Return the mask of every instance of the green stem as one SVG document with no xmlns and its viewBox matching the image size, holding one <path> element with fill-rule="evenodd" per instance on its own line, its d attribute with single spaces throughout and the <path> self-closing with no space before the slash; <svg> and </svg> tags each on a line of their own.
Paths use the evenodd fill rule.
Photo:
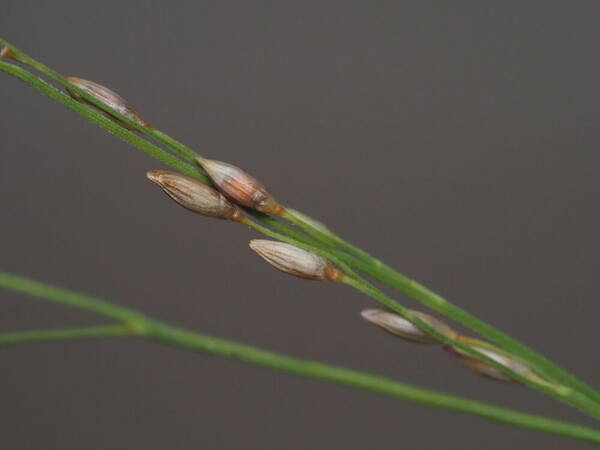
<svg viewBox="0 0 600 450">
<path fill-rule="evenodd" d="M 513 353 L 528 361 L 540 371 L 555 379 L 573 387 L 600 402 L 600 393 L 529 348 L 456 306 L 450 303 L 432 291 L 404 276 L 367 253 L 329 232 L 324 232 L 314 225 L 315 220 L 308 216 L 287 213 L 285 218 L 300 227 L 321 242 L 328 244 L 334 243 L 350 255 L 350 258 L 342 253 L 337 254 L 353 267 L 420 301 L 427 306 L 466 326 L 500 345 L 504 346 Z M 27 82 L 40 91 L 67 106 L 133 145 L 185 174 L 209 183 L 208 179 L 196 168 L 181 162 L 102 115 L 75 101 L 33 75 L 15 66 L 0 62 L 0 68 Z M 110 113 L 129 125 L 165 144 L 188 160 L 193 161 L 196 155 L 191 149 L 161 131 L 142 126 L 107 106 L 68 81 L 58 73 L 24 53 L 1 38 L 0 43 L 10 48 L 20 61 L 38 70 L 82 96 L 98 107 Z M 290 228 L 279 226 L 279 231 L 290 236 Z M 305 242 L 296 231 L 293 239 Z"/>
<path fill-rule="evenodd" d="M 49 301 L 89 311 L 105 317 L 113 319 L 127 324 L 134 330 L 142 330 L 147 320 L 144 316 L 136 311 L 114 305 L 105 301 L 101 300 L 85 295 L 62 289 L 46 284 L 29 279 L 4 272 L 0 272 L 0 288 L 3 288 Z"/>
<path fill-rule="evenodd" d="M 148 318 L 140 313 L 113 305 L 108 302 L 10 274 L 0 272 L 0 287 L 18 292 L 31 294 L 39 298 L 81 308 L 121 320 L 134 317 L 139 327 L 134 329 L 125 326 L 92 327 L 85 329 L 57 330 L 44 330 L 0 335 L 0 344 L 11 344 L 68 338 L 122 336 L 133 334 L 149 338 L 160 343 L 191 351 L 206 353 L 237 360 L 278 371 L 369 391 L 442 409 L 464 413 L 493 421 L 600 444 L 600 431 L 544 417 L 519 412 L 485 403 L 420 388 L 381 377 L 321 363 L 294 358 L 238 343 L 177 328 Z"/>
<path fill-rule="evenodd" d="M 133 330 L 127 326 L 120 325 L 118 326 L 102 326 L 79 328 L 53 329 L 47 330 L 36 330 L 6 333 L 0 333 L 0 346 L 3 346 L 41 342 L 46 342 L 60 340 L 67 340 L 110 337 L 121 337 L 135 334 Z"/>
<path fill-rule="evenodd" d="M 433 292 L 398 273 L 361 250 L 338 238 L 337 243 L 346 250 L 351 250 L 352 256 L 339 252 L 334 254 L 351 266 L 358 269 L 422 302 L 428 306 L 502 345 L 543 374 L 561 383 L 579 390 L 599 402 L 600 395 L 586 385 L 525 346 L 512 339 L 459 308 L 451 304 Z M 19 67 L 0 61 L 0 68 L 24 81 L 51 98 L 56 100 L 138 148 L 185 174 L 207 183 L 208 179 L 195 167 L 182 162 L 166 152 L 122 127 L 117 123 L 94 110 L 74 100 L 42 80 Z M 314 229 L 312 236 L 319 238 L 321 242 L 306 238 L 302 234 L 274 219 L 263 215 L 255 217 L 276 227 L 282 232 L 296 240 L 295 244 L 309 242 L 315 247 L 323 250 L 323 242 L 331 241 L 331 234 L 324 233 L 305 221 L 291 215 L 285 216 L 306 230 Z M 21 54 L 24 61 L 47 73 L 55 73 L 45 66 Z M 122 115 L 124 122 L 129 119 Z M 260 232 L 267 234 L 263 228 Z M 177 141 L 169 138 L 172 143 Z M 328 254 L 331 259 L 331 250 Z M 82 95 L 87 95 L 83 90 Z"/>
<path fill-rule="evenodd" d="M 363 259 L 359 259 L 340 252 L 334 254 L 352 267 L 357 268 L 379 280 L 399 289 L 434 309 L 479 332 L 483 335 L 503 345 L 525 361 L 529 361 L 540 372 L 558 381 L 582 391 L 580 382 L 572 376 L 559 376 L 560 372 L 546 370 L 547 367 L 532 359 L 533 350 L 528 354 L 523 354 L 510 345 L 510 341 L 494 339 L 490 333 L 493 328 L 444 300 L 440 297 L 415 282 L 404 277 L 358 249 L 353 253 Z M 208 183 L 208 179 L 195 167 L 182 162 L 166 152 L 122 127 L 117 123 L 91 108 L 76 101 L 32 74 L 17 66 L 0 61 L 0 69 L 26 82 L 44 94 L 68 107 L 143 151 L 187 175 Z M 295 246 L 309 241 L 313 249 L 319 249 L 331 259 L 337 259 L 322 243 L 309 238 L 277 220 L 264 215 L 254 215 L 261 220 L 293 237 Z M 281 234 L 276 237 L 263 227 L 254 229 L 283 241 Z M 313 235 L 318 237 L 323 233 L 318 230 Z M 414 286 L 419 286 L 421 290 L 415 291 Z M 309 228 L 304 221 L 295 221 L 305 223 L 304 229 Z M 408 290 L 412 286 L 412 291 Z"/>
<path fill-rule="evenodd" d="M 199 351 L 233 359 L 279 371 L 339 384 L 428 405 L 438 408 L 475 415 L 490 420 L 589 441 L 600 444 L 600 432 L 595 430 L 507 409 L 484 403 L 415 387 L 388 379 L 343 368 L 310 361 L 302 360 L 229 341 L 206 336 L 168 326 L 162 326 L 150 329 L 150 336 L 160 342 L 193 351 Z"/>
<path fill-rule="evenodd" d="M 293 228 L 265 215 L 253 214 L 262 223 L 275 229 L 298 242 L 311 245 L 334 260 L 342 261 L 407 294 L 445 315 L 476 331 L 510 350 L 517 357 L 551 378 L 586 393 L 590 397 L 600 401 L 600 395 L 588 386 L 535 352 L 448 302 L 438 295 L 386 266 L 380 261 L 329 232 L 325 233 L 313 223 L 295 215 L 285 217 L 309 233 L 310 237 L 300 233 Z M 126 141 L 168 165 L 205 183 L 211 184 L 197 166 L 190 166 L 136 135 L 130 132 L 98 112 L 73 100 L 69 97 L 28 72 L 14 65 L 0 62 L 0 69 L 26 82 L 46 95 L 56 100 Z M 0 38 L 0 42 L 12 49 L 18 56 L 20 61 L 33 67 L 82 96 L 102 110 L 107 111 L 129 125 L 162 143 L 186 159 L 192 161 L 196 154 L 187 147 L 162 132 L 149 127 L 144 127 L 111 109 L 72 84 L 58 73 L 26 55 Z M 332 235 L 334 245 L 342 250 L 324 248 L 323 242 L 332 246 Z"/>
<path fill-rule="evenodd" d="M 286 208 L 282 216 L 282 218 L 299 227 L 311 237 L 316 240 L 329 246 L 334 248 L 338 246 L 339 237 L 332 233 L 325 225 L 297 210 L 289 208 Z"/>
</svg>

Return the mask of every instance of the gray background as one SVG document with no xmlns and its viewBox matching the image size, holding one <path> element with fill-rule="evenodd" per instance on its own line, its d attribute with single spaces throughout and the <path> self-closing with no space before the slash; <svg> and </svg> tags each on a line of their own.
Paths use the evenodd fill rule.
<svg viewBox="0 0 600 450">
<path fill-rule="evenodd" d="M 597 279 L 599 213 L 598 48 L 598 2 L 219 2 L 3 1 L 0 13 L 0 35 L 61 72 L 94 80 L 120 91 L 152 123 L 210 157 L 232 162 L 256 174 L 286 203 L 319 217 L 344 236 L 552 358 L 598 387 L 600 371 L 596 350 L 600 289 Z M 343 286 L 300 281 L 271 270 L 246 247 L 255 234 L 235 225 L 197 217 L 175 206 L 144 178 L 144 173 L 161 165 L 5 74 L 0 75 L 0 184 L 2 269 L 109 299 L 189 328 L 278 351 L 376 373 L 419 385 L 590 425 L 584 415 L 530 390 L 482 380 L 452 363 L 441 351 L 399 342 L 362 321 L 357 312 L 374 302 Z M 357 391 L 142 342 L 104 340 L 1 348 L 0 447 L 14 449 L 195 449 L 588 448 L 582 444 Z M 0 330 L 97 324 L 94 316 L 2 291 Z M 416 305 L 399 294 L 404 305 Z"/>
</svg>

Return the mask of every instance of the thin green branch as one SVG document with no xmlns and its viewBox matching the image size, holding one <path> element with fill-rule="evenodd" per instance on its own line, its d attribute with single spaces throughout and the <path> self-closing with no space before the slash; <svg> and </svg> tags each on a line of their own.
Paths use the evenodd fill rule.
<svg viewBox="0 0 600 450">
<path fill-rule="evenodd" d="M 111 304 L 105 301 L 89 296 L 62 289 L 26 278 L 14 275 L 4 272 L 0 272 L 0 288 L 8 289 L 12 291 L 28 295 L 49 301 L 89 311 L 105 317 L 113 319 L 127 324 L 133 329 L 142 329 L 147 319 L 141 314 L 136 311 Z"/>
<path fill-rule="evenodd" d="M 211 354 L 236 360 L 278 371 L 369 391 L 438 408 L 464 413 L 497 422 L 600 444 L 600 431 L 540 416 L 523 413 L 485 403 L 420 388 L 381 377 L 335 366 L 294 358 L 238 343 L 177 328 L 148 318 L 140 313 L 113 305 L 108 302 L 11 274 L 0 272 L 0 287 L 18 292 L 31 294 L 41 299 L 89 310 L 120 319 L 123 313 L 134 314 L 139 327 L 133 329 L 125 326 L 103 327 L 94 327 L 86 329 L 56 330 L 46 330 L 0 335 L 0 344 L 32 342 L 65 338 L 98 337 L 134 334 L 152 339 L 160 343 L 186 350 Z"/>
<path fill-rule="evenodd" d="M 95 110 L 76 101 L 32 74 L 17 66 L 0 61 L 0 68 L 33 86 L 41 92 L 56 100 L 140 149 L 148 153 L 152 156 L 178 170 L 207 184 L 209 180 L 200 172 L 197 166 L 191 166 L 180 161 L 176 158 L 124 128 L 117 123 Z M 289 242 L 296 245 L 308 243 L 313 251 L 317 250 L 322 254 L 338 263 L 343 264 L 340 260 L 378 279 L 398 287 L 400 282 L 405 287 L 417 284 L 389 268 L 379 261 L 371 257 L 361 250 L 356 249 L 353 256 L 328 248 L 323 242 L 331 241 L 331 235 L 324 235 L 320 230 L 316 230 L 312 235 L 319 238 L 320 242 L 308 236 L 302 234 L 290 227 L 265 215 L 254 214 L 254 217 L 275 227 L 288 236 L 292 235 L 295 242 Z M 425 295 L 417 298 L 427 305 L 468 326 L 465 322 L 458 317 L 456 310 L 462 311 L 421 286 L 425 291 Z M 54 73 L 53 71 L 21 53 L 21 58 L 28 63 L 47 72 Z M 316 228 L 311 224 L 298 220 L 296 215 L 287 217 L 306 229 Z M 571 379 L 556 377 L 550 377 L 561 383 L 565 379 L 571 383 L 566 382 L 562 384 L 573 386 Z M 264 227 L 260 230 L 255 226 L 255 230 L 274 237 L 270 230 Z M 519 357 L 527 363 L 529 359 L 520 353 L 515 351 L 515 356 Z M 540 365 L 531 363 L 541 373 L 545 374 L 544 367 Z M 396 307 L 396 311 L 400 312 L 401 306 L 393 302 Z M 356 278 L 349 268 L 345 266 L 346 271 Z M 388 278 L 382 278 L 382 272 L 386 273 Z M 346 248 L 355 248 L 349 244 L 346 244 Z M 454 309 L 453 313 L 445 313 L 450 309 Z M 123 121 L 130 120 L 123 115 Z M 111 114 L 119 115 L 111 109 Z M 445 309 L 440 309 L 440 305 L 445 305 Z M 480 328 L 471 326 L 478 332 Z M 277 239 L 283 240 L 280 234 Z M 345 242 L 338 238 L 338 242 Z"/>
<path fill-rule="evenodd" d="M 210 337 L 171 327 L 159 327 L 151 330 L 151 337 L 163 343 L 194 351 L 199 351 L 242 361 L 252 364 L 305 377 L 309 377 L 419 403 L 434 407 L 473 415 L 490 420 L 593 442 L 600 443 L 600 432 L 592 429 L 498 407 L 493 405 L 419 388 L 385 378 L 311 361 L 297 359 L 229 341 Z"/>
<path fill-rule="evenodd" d="M 50 329 L 46 330 L 35 330 L 5 333 L 0 333 L 0 346 L 5 346 L 63 340 L 70 340 L 96 338 L 117 337 L 122 337 L 137 334 L 135 330 L 130 327 L 121 325 L 115 326 L 101 326 L 78 328 Z"/>
<path fill-rule="evenodd" d="M 324 233 L 312 224 L 293 216 L 286 217 L 311 235 L 306 236 L 288 225 L 264 215 L 250 213 L 260 222 L 301 243 L 310 245 L 332 259 L 362 271 L 420 301 L 441 313 L 476 331 L 510 350 L 514 355 L 546 376 L 580 391 L 592 398 L 600 401 L 600 394 L 585 384 L 532 350 L 467 313 L 426 288 L 400 274 L 369 255 L 338 237 L 329 233 Z M 145 140 L 123 128 L 100 113 L 73 100 L 52 86 L 17 66 L 0 61 L 0 69 L 5 71 L 29 84 L 51 98 L 56 100 L 152 156 L 185 174 L 210 184 L 206 177 L 198 167 L 186 164 Z M 156 129 L 144 127 L 119 114 L 75 86 L 55 71 L 29 57 L 0 38 L 0 43 L 5 44 L 18 54 L 20 61 L 33 67 L 82 96 L 102 110 L 107 111 L 129 125 L 162 143 L 185 159 L 193 161 L 195 153 L 184 145 Z M 390 299 L 396 310 L 402 307 Z M 327 244 L 337 247 L 337 249 L 327 248 Z M 351 275 L 355 279 L 360 279 L 355 275 Z"/>
<path fill-rule="evenodd" d="M 324 233 L 312 224 L 293 214 L 287 214 L 286 219 L 299 226 L 320 242 L 336 245 L 349 254 L 351 258 L 343 254 L 337 254 L 353 267 L 359 268 L 365 273 L 418 300 L 427 306 L 459 322 L 485 337 L 505 347 L 557 381 L 561 381 L 583 392 L 600 402 L 600 394 L 589 386 L 536 352 L 449 302 L 437 294 L 396 271 L 357 247 L 330 233 Z M 93 104 L 117 117 L 122 121 L 166 145 L 189 161 L 193 161 L 197 154 L 183 144 L 158 130 L 143 126 L 104 104 L 67 80 L 62 75 L 24 53 L 3 39 L 0 39 L 0 43 L 11 49 L 20 61 L 36 69 L 80 95 Z M 202 182 L 209 183 L 208 179 L 190 166 L 186 166 L 174 159 L 169 160 L 156 148 L 149 147 L 143 148 L 146 141 L 134 139 L 136 136 L 102 116 L 97 114 L 95 122 L 134 145 L 151 154 L 158 159 L 188 175 L 198 178 L 203 177 Z M 71 100 L 70 105 L 66 100 L 53 97 L 45 90 L 52 87 L 46 84 L 34 87 L 73 109 L 77 110 L 73 105 L 79 105 Z M 280 231 L 289 236 L 291 231 L 286 227 L 278 227 Z M 304 242 L 299 233 L 295 233 L 294 239 Z M 25 81 L 22 74 L 12 73 Z"/>
<path fill-rule="evenodd" d="M 326 235 L 312 225 L 291 215 L 285 216 L 306 230 L 314 229 L 312 235 L 322 242 L 304 236 L 274 219 L 269 220 L 268 216 L 263 215 L 257 217 L 272 224 L 288 235 L 294 235 L 295 244 L 309 242 L 312 247 L 339 264 L 341 259 L 352 267 L 357 268 L 368 274 L 397 288 L 402 285 L 404 291 L 429 306 L 486 336 L 494 329 L 475 318 L 421 286 L 420 296 L 415 296 L 413 292 L 407 292 L 407 287 L 419 285 L 394 271 L 361 250 L 354 247 L 339 238 L 337 243 L 344 243 L 345 249 L 355 249 L 353 257 L 341 252 L 334 252 L 322 244 L 331 240 L 331 234 Z M 51 98 L 58 101 L 128 142 L 181 172 L 207 183 L 207 178 L 195 167 L 182 162 L 145 140 L 127 130 L 95 110 L 77 102 L 47 83 L 19 67 L 0 61 L 0 68 L 26 82 Z M 515 355 L 536 368 L 541 374 L 546 374 L 545 366 L 537 360 L 529 361 L 531 357 L 514 350 L 518 347 L 506 345 L 507 349 L 513 351 Z M 573 383 L 574 377 L 564 377 L 554 368 L 547 376 L 566 385 L 580 389 L 582 384 Z M 58 74 L 20 52 L 20 56 L 23 61 L 51 75 L 56 79 L 63 79 Z M 253 228 L 268 235 L 270 230 L 266 229 Z M 402 307 L 395 302 L 397 312 Z M 482 331 L 482 323 L 486 328 L 487 334 Z M 346 271 L 355 277 L 349 270 L 346 265 Z M 111 109 L 111 114 L 119 115 Z M 126 117 L 122 116 L 124 121 L 130 120 Z M 81 90 L 83 96 L 88 94 Z M 387 274 L 387 279 L 382 273 Z M 79 89 L 73 85 L 75 90 Z"/>
</svg>

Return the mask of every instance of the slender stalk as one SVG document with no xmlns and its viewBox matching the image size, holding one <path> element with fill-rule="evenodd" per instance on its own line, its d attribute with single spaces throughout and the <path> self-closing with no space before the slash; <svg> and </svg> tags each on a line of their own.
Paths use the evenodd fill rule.
<svg viewBox="0 0 600 450">
<path fill-rule="evenodd" d="M 339 237 L 328 230 L 325 232 L 318 227 L 324 227 L 324 225 L 299 211 L 286 208 L 282 216 L 282 218 L 302 229 L 306 233 L 312 238 L 331 247 L 336 248 L 340 239 Z M 309 221 L 306 219 L 312 219 Z"/>
<path fill-rule="evenodd" d="M 93 311 L 105 316 L 127 321 L 134 315 L 137 328 L 125 326 L 109 326 L 59 330 L 45 330 L 0 334 L 0 345 L 8 345 L 64 339 L 125 336 L 133 334 L 148 338 L 160 343 L 186 350 L 211 354 L 299 376 L 321 380 L 427 405 L 438 408 L 464 413 L 497 422 L 600 444 L 600 431 L 540 416 L 523 413 L 485 403 L 420 388 L 381 377 L 335 366 L 290 357 L 254 347 L 185 330 L 151 319 L 140 313 L 113 305 L 105 301 L 0 271 L 0 288 L 33 295 L 41 299 Z"/>
<path fill-rule="evenodd" d="M 573 425 L 537 416 L 526 414 L 463 398 L 423 389 L 388 379 L 343 368 L 310 361 L 297 359 L 229 341 L 222 340 L 167 326 L 151 328 L 150 337 L 162 343 L 194 351 L 199 351 L 243 361 L 255 365 L 300 376 L 313 378 L 424 404 L 438 408 L 475 415 L 490 420 L 571 437 L 600 444 L 600 432 L 592 429 Z"/>
<path fill-rule="evenodd" d="M 129 325 L 134 330 L 142 330 L 147 321 L 143 315 L 136 311 L 111 304 L 111 303 L 89 296 L 77 293 L 4 272 L 0 272 L 0 288 L 8 289 L 12 291 L 22 293 L 48 301 L 62 304 L 67 306 L 89 311 L 105 317 L 110 318 Z"/>
<path fill-rule="evenodd" d="M 81 104 L 27 71 L 17 66 L 0 61 L 0 68 L 26 82 L 52 99 L 56 100 L 126 141 L 172 167 L 187 175 L 208 183 L 208 179 L 195 167 L 182 162 L 166 152 L 122 127 L 117 123 L 85 105 Z M 340 264 L 340 259 L 352 266 L 395 287 L 402 286 L 417 285 L 413 281 L 396 273 L 379 261 L 373 258 L 364 260 L 366 253 L 361 251 L 357 256 L 363 256 L 362 260 L 339 252 L 334 254 L 323 243 L 307 237 L 276 220 L 264 215 L 254 215 L 292 236 L 294 241 L 287 240 L 295 246 L 310 241 L 312 251 L 320 250 L 322 254 Z M 442 299 L 436 294 L 432 297 L 432 293 L 421 286 L 425 295 L 416 298 L 432 308 L 468 326 L 470 325 L 457 317 L 456 310 L 463 311 Z M 260 229 L 255 226 L 254 229 L 283 241 L 281 234 L 275 237 L 265 226 Z M 527 363 L 528 358 L 515 350 L 516 356 L 520 356 Z M 545 373 L 544 368 L 538 364 L 534 366 L 542 373 Z M 381 272 L 385 269 L 389 269 L 385 273 L 388 278 L 382 278 Z M 553 377 L 558 381 L 562 381 L 561 377 Z M 353 274 L 346 265 L 346 271 Z M 318 237 L 319 231 L 312 234 Z M 40 68 L 40 63 L 32 62 L 36 64 Z M 123 120 L 129 120 L 124 115 Z M 310 228 L 305 224 L 304 229 Z M 432 303 L 431 298 L 437 301 Z M 446 305 L 445 309 L 439 306 Z M 473 327 L 478 332 L 479 328 Z M 51 70 L 44 67 L 47 71 Z"/>
<path fill-rule="evenodd" d="M 517 356 L 551 378 L 582 391 L 598 401 L 600 397 L 590 388 L 586 391 L 580 387 L 584 384 L 571 375 L 565 376 L 565 372 L 555 367 L 548 368 L 549 361 L 542 357 L 536 360 L 532 356 L 537 355 L 533 351 L 523 354 L 524 345 L 514 346 L 515 341 L 504 335 L 505 340 L 497 340 L 503 334 L 445 300 L 422 286 L 387 267 L 382 262 L 371 257 L 365 252 L 346 243 L 345 248 L 355 248 L 354 257 L 338 251 L 334 254 L 325 247 L 326 255 L 331 258 L 337 257 L 350 265 L 404 292 L 435 310 L 452 318 L 511 350 Z M 159 148 L 122 127 L 117 123 L 94 110 L 76 101 L 32 74 L 17 66 L 0 61 L 0 69 L 5 71 L 28 83 L 41 92 L 75 111 L 136 147 L 185 174 L 208 184 L 208 179 L 199 171 L 198 167 L 189 165 L 180 161 Z M 292 235 L 296 246 L 300 243 L 310 242 L 313 248 L 323 250 L 323 242 L 331 241 L 330 235 L 325 236 L 318 229 L 311 234 L 322 242 L 309 238 L 276 220 L 264 215 L 254 215 L 288 235 Z M 58 74 L 20 52 L 20 56 L 23 61 L 47 73 L 54 74 L 54 78 L 61 78 Z M 286 217 L 306 230 L 311 230 L 311 225 L 298 219 L 294 216 L 286 215 Z M 75 90 L 79 88 L 65 81 L 66 85 Z M 259 230 L 254 228 L 267 235 L 269 230 L 265 228 Z M 123 120 L 139 126 L 122 115 Z M 539 363 L 542 359 L 546 361 L 546 365 Z M 88 95 L 84 91 L 80 91 L 83 96 Z M 171 138 L 171 144 L 178 142 Z M 338 242 L 346 242 L 339 238 Z M 117 115 L 112 109 L 111 114 Z M 417 285 L 420 290 L 414 290 Z"/>
<path fill-rule="evenodd" d="M 47 330 L 36 330 L 6 333 L 0 333 L 0 346 L 35 343 L 40 342 L 47 342 L 61 340 L 68 340 L 111 337 L 122 337 L 136 334 L 132 328 L 122 325 L 115 326 L 102 326 L 79 328 L 51 329 Z"/>
<path fill-rule="evenodd" d="M 322 233 L 318 228 L 294 215 L 286 215 L 285 218 L 308 232 L 310 236 L 303 235 L 291 227 L 267 216 L 253 214 L 258 220 L 300 243 L 307 244 L 334 260 L 340 261 L 373 277 L 401 291 L 443 314 L 463 324 L 500 345 L 504 345 L 513 355 L 550 378 L 580 391 L 600 403 L 600 394 L 585 384 L 532 350 L 450 303 L 432 291 L 402 275 L 366 253 L 336 236 L 329 233 Z M 19 67 L 0 61 L 0 69 L 26 82 L 43 93 L 56 100 L 128 142 L 174 168 L 205 183 L 210 183 L 199 167 L 186 164 L 92 109 L 73 100 L 52 86 Z M 111 109 L 71 83 L 55 71 L 29 57 L 0 38 L 1 43 L 11 48 L 21 62 L 27 64 L 77 93 L 101 109 L 109 112 L 124 122 L 162 143 L 185 159 L 192 161 L 196 155 L 192 150 L 164 133 L 150 127 L 144 127 Z M 361 278 L 347 269 L 352 278 L 357 279 Z M 397 308 L 402 307 L 390 299 Z M 328 245 L 338 249 L 327 248 Z"/>
</svg>

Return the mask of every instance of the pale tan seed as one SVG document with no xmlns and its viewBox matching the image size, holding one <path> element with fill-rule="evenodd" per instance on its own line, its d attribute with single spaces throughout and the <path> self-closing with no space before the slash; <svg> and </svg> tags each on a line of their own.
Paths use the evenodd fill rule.
<svg viewBox="0 0 600 450">
<path fill-rule="evenodd" d="M 156 184 L 171 198 L 185 208 L 194 212 L 207 216 L 216 218 L 234 220 L 240 220 L 242 216 L 240 210 L 230 203 L 225 197 L 215 190 L 199 181 L 175 172 L 162 170 L 156 170 L 147 172 L 147 178 Z"/>
<path fill-rule="evenodd" d="M 361 314 L 364 319 L 380 327 L 384 330 L 394 335 L 415 343 L 430 344 L 438 344 L 442 341 L 422 330 L 401 315 L 394 312 L 378 308 L 364 309 Z M 410 312 L 426 323 L 440 333 L 453 340 L 457 333 L 445 323 L 434 317 L 428 314 L 418 311 L 411 310 Z"/>
<path fill-rule="evenodd" d="M 264 259 L 274 267 L 281 271 L 301 278 L 314 280 L 331 281 L 336 281 L 341 275 L 338 269 L 333 266 L 328 260 L 316 254 L 282 242 L 268 240 L 256 239 L 250 241 L 250 247 Z"/>
<path fill-rule="evenodd" d="M 149 127 L 149 124 L 142 119 L 137 111 L 132 106 L 128 104 L 126 100 L 118 94 L 110 89 L 97 83 L 87 80 L 75 77 L 66 77 L 66 79 L 79 88 L 83 90 L 88 94 L 117 112 L 127 117 L 133 121 L 145 127 Z M 74 99 L 95 108 L 112 119 L 118 122 L 124 127 L 131 130 L 136 130 L 136 128 L 121 121 L 107 112 L 98 108 L 94 105 L 78 94 L 68 89 L 67 90 L 68 94 Z"/>
</svg>

